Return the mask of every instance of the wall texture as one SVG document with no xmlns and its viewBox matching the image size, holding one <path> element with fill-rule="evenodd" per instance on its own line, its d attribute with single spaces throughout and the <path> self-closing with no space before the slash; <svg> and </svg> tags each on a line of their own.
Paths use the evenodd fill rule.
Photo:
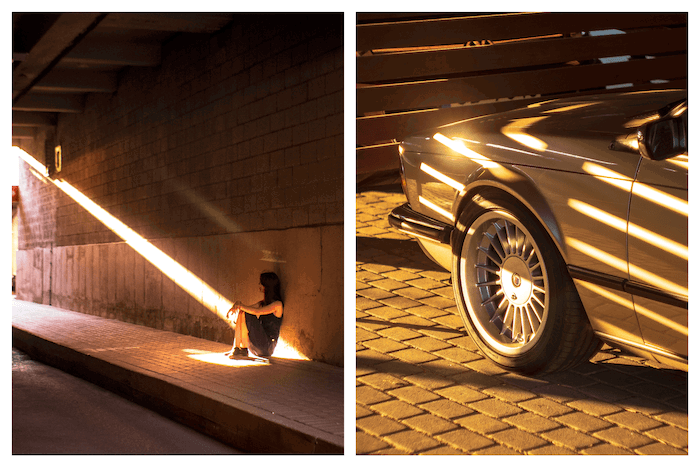
<svg viewBox="0 0 700 467">
<path fill-rule="evenodd" d="M 161 67 L 150 69 L 129 68 L 121 76 L 117 92 L 110 95 L 91 94 L 82 114 L 61 114 L 55 134 L 49 133 L 33 147 L 22 148 L 42 163 L 57 143 L 62 146 L 63 168 L 58 176 L 200 278 L 225 298 L 250 303 L 259 300 L 258 274 L 268 269 L 279 273 L 286 309 L 281 339 L 308 357 L 342 366 L 343 308 L 342 246 L 343 202 L 343 15 L 298 15 L 292 22 L 289 15 L 244 15 L 219 32 L 207 38 L 178 37 L 163 46 Z M 17 287 L 19 298 L 225 342 L 233 340 L 227 323 L 190 296 L 83 207 L 24 164 L 20 181 L 18 270 Z"/>
</svg>

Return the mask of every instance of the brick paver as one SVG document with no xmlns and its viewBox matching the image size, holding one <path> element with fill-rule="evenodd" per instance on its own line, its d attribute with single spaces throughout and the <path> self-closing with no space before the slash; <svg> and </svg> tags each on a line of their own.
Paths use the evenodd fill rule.
<svg viewBox="0 0 700 467">
<path fill-rule="evenodd" d="M 371 191 L 356 194 L 357 251 L 356 340 L 357 355 L 356 448 L 360 454 L 590 454 L 594 455 L 631 454 L 688 454 L 687 374 L 606 347 L 588 363 L 564 372 L 544 377 L 530 377 L 505 372 L 482 355 L 466 333 L 454 301 L 449 274 L 427 258 L 414 240 L 390 228 L 386 218 L 390 210 L 406 201 L 402 193 Z"/>
</svg>

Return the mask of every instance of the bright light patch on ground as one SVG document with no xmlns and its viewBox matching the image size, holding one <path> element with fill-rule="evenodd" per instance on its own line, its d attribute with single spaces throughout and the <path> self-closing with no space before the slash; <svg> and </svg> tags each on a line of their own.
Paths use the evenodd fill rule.
<svg viewBox="0 0 700 467">
<path fill-rule="evenodd" d="M 198 353 L 189 354 L 188 357 L 201 362 L 225 366 L 236 367 L 258 366 L 271 364 L 267 359 L 252 358 L 242 359 L 231 359 L 223 353 Z"/>
</svg>

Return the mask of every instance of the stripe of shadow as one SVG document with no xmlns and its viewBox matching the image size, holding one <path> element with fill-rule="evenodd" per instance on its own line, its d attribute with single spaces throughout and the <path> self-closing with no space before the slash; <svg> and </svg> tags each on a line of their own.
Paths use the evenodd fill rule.
<svg viewBox="0 0 700 467">
<path fill-rule="evenodd" d="M 397 267 L 405 267 L 442 272 L 446 271 L 428 258 L 415 240 L 404 240 L 372 237 L 356 236 L 356 261 L 376 263 Z"/>
</svg>

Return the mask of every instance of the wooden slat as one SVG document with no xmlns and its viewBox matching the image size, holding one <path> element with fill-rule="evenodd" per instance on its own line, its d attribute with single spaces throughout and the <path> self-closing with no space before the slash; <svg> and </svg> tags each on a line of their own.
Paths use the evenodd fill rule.
<svg viewBox="0 0 700 467">
<path fill-rule="evenodd" d="M 356 152 L 356 172 L 358 175 L 389 170 L 399 170 L 398 144 L 391 144 L 366 148 L 358 148 Z"/>
<path fill-rule="evenodd" d="M 501 69 L 509 69 L 556 64 L 576 60 L 581 61 L 607 57 L 630 55 L 653 55 L 687 50 L 687 27 L 669 29 L 649 30 L 609 36 L 585 37 L 537 40 L 499 44 L 486 47 L 477 47 L 437 51 L 427 51 L 412 53 L 397 53 L 357 57 L 357 83 L 372 83 L 434 78 Z"/>
<path fill-rule="evenodd" d="M 619 63 L 567 66 L 561 68 L 516 72 L 447 80 L 441 80 L 400 85 L 387 85 L 357 89 L 357 115 L 362 116 L 366 113 L 376 111 L 400 111 L 433 108 L 454 103 L 477 102 L 482 100 L 540 94 L 564 93 L 626 83 L 637 83 L 659 79 L 679 79 L 687 76 L 687 55 L 660 57 L 653 60 L 635 60 Z"/>
<path fill-rule="evenodd" d="M 484 104 L 440 109 L 432 109 L 425 111 L 411 112 L 356 118 L 356 146 L 367 146 L 394 141 L 402 141 L 408 136 L 439 126 L 478 116 L 505 111 L 526 106 L 531 103 L 543 100 L 543 98 L 530 98 Z M 634 91 L 672 88 L 687 89 L 687 80 L 678 80 L 663 84 L 656 84 L 648 83 L 633 87 Z M 586 96 L 584 95 L 619 92 L 621 90 L 604 90 L 561 95 L 556 97 Z M 548 95 L 548 99 L 554 97 Z"/>
<path fill-rule="evenodd" d="M 399 13 L 357 13 L 356 18 L 356 24 L 369 24 L 388 23 L 406 21 L 411 21 L 429 19 L 453 17 L 464 17 L 465 13 L 455 13 L 417 12 L 403 12 Z M 477 13 L 470 13 L 470 16 L 488 15 L 486 13 L 481 14 Z"/>
<path fill-rule="evenodd" d="M 472 17 L 437 19 L 390 23 L 357 25 L 356 51 L 365 51 L 379 49 L 461 44 L 474 40 L 504 40 L 547 35 L 607 29 L 626 29 L 678 25 L 687 25 L 687 14 L 683 13 L 529 13 L 513 15 L 495 15 Z"/>
</svg>

